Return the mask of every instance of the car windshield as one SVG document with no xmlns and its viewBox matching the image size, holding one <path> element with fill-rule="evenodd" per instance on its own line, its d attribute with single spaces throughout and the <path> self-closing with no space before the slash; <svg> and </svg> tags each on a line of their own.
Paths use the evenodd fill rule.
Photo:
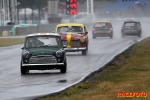
<svg viewBox="0 0 150 100">
<path fill-rule="evenodd" d="M 37 36 L 33 37 L 29 37 L 26 39 L 25 46 L 27 48 L 40 47 L 48 47 L 46 46 L 52 47 L 50 46 L 55 47 L 59 47 L 60 43 L 60 39 L 57 37 L 43 36 Z"/>
<path fill-rule="evenodd" d="M 124 26 L 127 27 L 134 27 L 140 25 L 137 23 L 129 22 L 131 23 L 125 23 Z"/>
<path fill-rule="evenodd" d="M 93 26 L 98 27 L 108 27 L 112 26 L 108 23 L 95 23 L 95 25 Z"/>
<path fill-rule="evenodd" d="M 83 31 L 82 27 L 78 26 L 61 26 L 63 27 L 58 27 L 57 31 L 58 33 L 69 32 L 83 32 Z"/>
</svg>

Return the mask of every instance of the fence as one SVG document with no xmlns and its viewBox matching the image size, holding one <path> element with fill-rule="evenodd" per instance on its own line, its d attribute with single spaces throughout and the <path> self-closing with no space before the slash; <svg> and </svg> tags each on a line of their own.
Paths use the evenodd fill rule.
<svg viewBox="0 0 150 100">
<path fill-rule="evenodd" d="M 36 26 L 32 26 L 22 27 L 16 28 L 16 34 L 12 34 L 15 35 L 23 35 L 32 33 L 43 32 L 53 32 L 55 29 L 55 25 L 56 27 L 57 23 L 52 23 L 54 24 L 40 24 Z M 83 23 L 87 28 L 87 29 L 91 27 L 91 25 L 93 25 L 92 23 L 96 21 L 104 20 L 108 20 L 112 22 L 113 23 L 122 22 L 127 18 L 112 18 L 114 19 L 110 18 L 112 19 L 94 19 L 93 21 L 89 22 L 85 20 L 76 20 L 75 22 L 79 23 Z M 8 25 L 10 26 L 0 26 L 0 33 L 2 33 L 4 31 L 11 31 L 13 27 L 13 25 Z M 140 21 L 146 23 L 150 23 L 150 18 L 137 18 L 139 19 L 135 18 L 129 18 L 137 21 Z M 63 20 L 62 23 L 67 23 L 70 21 L 68 20 Z"/>
</svg>

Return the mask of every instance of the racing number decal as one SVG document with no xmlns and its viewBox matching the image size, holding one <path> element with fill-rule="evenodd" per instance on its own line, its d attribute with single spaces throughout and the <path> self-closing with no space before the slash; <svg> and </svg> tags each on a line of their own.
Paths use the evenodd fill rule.
<svg viewBox="0 0 150 100">
<path fill-rule="evenodd" d="M 71 33 L 68 33 L 67 36 L 67 48 L 71 48 Z"/>
</svg>

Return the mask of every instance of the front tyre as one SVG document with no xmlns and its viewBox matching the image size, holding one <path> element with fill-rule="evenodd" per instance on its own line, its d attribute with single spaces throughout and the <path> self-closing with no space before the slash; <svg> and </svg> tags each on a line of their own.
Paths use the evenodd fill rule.
<svg viewBox="0 0 150 100">
<path fill-rule="evenodd" d="M 138 37 L 141 37 L 141 34 L 139 34 Z"/>
<path fill-rule="evenodd" d="M 61 66 L 60 71 L 62 73 L 66 73 L 67 69 L 67 60 L 65 58 L 64 65 Z"/>
<path fill-rule="evenodd" d="M 82 53 L 82 55 L 86 55 L 87 51 L 85 50 L 83 50 Z"/>
<path fill-rule="evenodd" d="M 93 35 L 93 39 L 96 39 L 96 36 Z"/>
<path fill-rule="evenodd" d="M 28 73 L 29 72 L 26 68 L 22 66 L 22 62 L 21 61 L 20 70 L 22 75 L 24 75 Z"/>
<path fill-rule="evenodd" d="M 113 35 L 111 35 L 110 38 L 111 40 L 113 37 Z"/>
<path fill-rule="evenodd" d="M 123 34 L 122 32 L 122 38 L 126 37 L 125 36 L 124 32 Z"/>
<path fill-rule="evenodd" d="M 88 51 L 88 44 L 86 47 L 86 51 Z"/>
</svg>

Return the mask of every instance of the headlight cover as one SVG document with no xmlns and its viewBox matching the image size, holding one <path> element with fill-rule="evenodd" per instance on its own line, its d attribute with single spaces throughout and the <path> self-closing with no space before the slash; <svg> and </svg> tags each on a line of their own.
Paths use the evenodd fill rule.
<svg viewBox="0 0 150 100">
<path fill-rule="evenodd" d="M 83 39 L 82 37 L 80 40 L 81 43 L 84 43 L 85 41 L 84 37 Z"/>
<path fill-rule="evenodd" d="M 24 49 L 23 54 L 24 58 L 29 58 L 30 56 L 30 52 L 29 52 L 25 50 Z"/>
<path fill-rule="evenodd" d="M 62 55 L 62 51 L 56 51 L 56 57 L 61 57 Z"/>
</svg>

